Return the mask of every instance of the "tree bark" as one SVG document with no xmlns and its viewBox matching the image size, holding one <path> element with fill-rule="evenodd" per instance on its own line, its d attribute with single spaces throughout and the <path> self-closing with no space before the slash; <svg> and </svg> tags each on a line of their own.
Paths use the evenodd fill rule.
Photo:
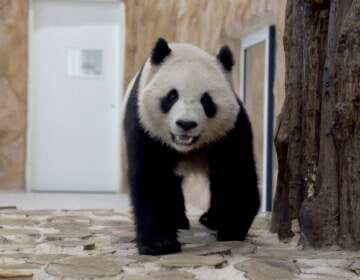
<svg viewBox="0 0 360 280">
<path fill-rule="evenodd" d="M 271 230 L 278 233 L 280 239 L 284 240 L 293 236 L 291 228 L 293 220 L 299 219 L 301 231 L 301 241 L 305 246 L 320 247 L 336 244 L 346 248 L 359 249 L 360 245 L 360 69 L 360 0 L 288 0 L 286 27 L 284 39 L 286 62 L 286 96 L 283 109 L 279 117 L 275 143 L 278 156 L 279 171 Z"/>
</svg>

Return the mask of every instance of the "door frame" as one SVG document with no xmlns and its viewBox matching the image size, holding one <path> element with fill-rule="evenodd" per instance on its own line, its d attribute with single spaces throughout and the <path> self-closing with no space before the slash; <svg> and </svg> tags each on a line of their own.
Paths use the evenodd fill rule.
<svg viewBox="0 0 360 280">
<path fill-rule="evenodd" d="M 264 86 L 263 97 L 264 95 L 264 105 L 263 110 L 264 114 L 263 125 L 263 166 L 261 166 L 262 180 L 261 188 L 262 192 L 261 201 L 261 212 L 272 211 L 273 194 L 273 155 L 274 151 L 273 140 L 274 116 L 274 103 L 273 90 L 275 70 L 275 25 L 269 25 L 245 36 L 241 39 L 240 56 L 240 98 L 245 105 L 246 103 L 245 89 L 246 73 L 246 68 L 245 53 L 247 49 L 261 42 L 265 42 L 265 53 Z"/>
<path fill-rule="evenodd" d="M 25 166 L 25 189 L 28 193 L 33 191 L 31 186 L 32 166 L 32 161 L 33 157 L 31 148 L 34 131 L 32 125 L 34 118 L 32 111 L 33 106 L 32 104 L 33 100 L 32 71 L 36 64 L 33 60 L 34 40 L 33 38 L 34 34 L 34 9 L 35 3 L 42 0 L 29 0 L 28 11 L 28 43 L 27 88 L 27 120 Z M 122 100 L 122 94 L 124 90 L 124 76 L 125 62 L 126 30 L 126 12 L 123 0 L 64 0 L 71 2 L 88 2 L 111 3 L 119 4 L 119 13 L 122 15 L 119 27 L 117 39 L 116 39 L 119 51 L 118 56 L 118 62 L 117 66 L 118 78 L 117 83 L 119 92 L 116 99 L 118 111 L 120 111 Z M 118 185 L 116 189 L 111 190 L 111 192 L 118 193 L 120 192 L 121 188 L 122 177 L 120 149 L 122 139 L 120 126 L 121 118 L 120 113 L 118 113 L 116 121 L 117 125 L 117 137 L 119 140 L 118 158 L 117 163 L 118 167 L 117 184 Z M 55 2 L 59 0 L 51 0 Z"/>
</svg>

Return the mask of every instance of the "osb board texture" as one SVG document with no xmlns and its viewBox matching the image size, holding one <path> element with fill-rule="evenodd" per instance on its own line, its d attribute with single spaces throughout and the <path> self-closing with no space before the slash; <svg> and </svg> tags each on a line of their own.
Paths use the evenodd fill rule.
<svg viewBox="0 0 360 280">
<path fill-rule="evenodd" d="M 242 36 L 266 24 L 276 24 L 277 50 L 276 56 L 277 60 L 275 90 L 276 116 L 280 110 L 284 96 L 284 51 L 282 42 L 284 30 L 286 0 L 190 0 L 124 0 L 126 8 L 126 28 L 127 32 L 126 53 L 126 75 L 125 80 L 127 84 L 145 61 L 158 37 L 163 37 L 172 42 L 185 42 L 194 44 L 215 55 L 223 44 L 227 44 L 232 48 L 238 66 L 240 49 L 240 41 Z M 238 68 L 235 66 L 234 77 L 235 83 L 238 89 L 239 76 Z"/>
<path fill-rule="evenodd" d="M 25 148 L 26 114 L 27 56 L 27 16 L 28 10 L 27 1 L 21 0 L 0 0 L 0 191 L 16 191 L 23 190 L 24 184 Z"/>
</svg>

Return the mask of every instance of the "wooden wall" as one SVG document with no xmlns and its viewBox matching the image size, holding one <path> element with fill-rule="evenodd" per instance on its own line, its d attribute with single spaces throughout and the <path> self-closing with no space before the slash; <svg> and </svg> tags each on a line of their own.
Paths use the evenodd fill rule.
<svg viewBox="0 0 360 280">
<path fill-rule="evenodd" d="M 156 39 L 160 36 L 172 41 L 193 43 L 215 54 L 223 44 L 228 44 L 233 50 L 237 63 L 240 50 L 240 40 L 242 36 L 266 24 L 275 24 L 277 28 L 277 61 L 275 91 L 275 112 L 279 114 L 284 95 L 284 55 L 282 42 L 286 0 L 139 0 L 124 0 L 126 7 L 126 65 L 125 78 L 126 84 L 140 67 L 148 55 Z M 27 42 L 28 0 L 0 0 L 0 191 L 12 191 L 25 190 L 25 167 L 27 86 Z M 204 205 L 206 195 L 195 194 L 191 196 L 196 204 Z M 239 67 L 235 67 L 234 79 L 238 89 Z M 198 178 L 199 186 L 205 185 L 203 178 Z M 205 199 L 201 201 L 195 201 L 197 196 Z M 199 187 L 201 193 L 203 188 Z"/>
<path fill-rule="evenodd" d="M 158 37 L 163 37 L 170 41 L 192 43 L 215 55 L 223 44 L 228 44 L 233 51 L 237 65 L 234 72 L 234 82 L 239 90 L 239 61 L 241 37 L 265 25 L 270 24 L 276 25 L 277 50 L 276 57 L 276 78 L 274 91 L 275 99 L 275 111 L 276 117 L 280 111 L 284 96 L 284 53 L 282 40 L 283 38 L 286 0 L 176 0 L 125 0 L 127 17 L 126 22 L 127 37 L 126 50 L 126 75 L 125 79 L 128 83 L 145 61 Z M 205 208 L 208 200 L 207 181 L 203 176 L 197 175 L 186 178 L 184 186 L 187 200 L 196 206 Z M 127 178 L 124 176 L 123 186 L 127 186 Z"/>
</svg>

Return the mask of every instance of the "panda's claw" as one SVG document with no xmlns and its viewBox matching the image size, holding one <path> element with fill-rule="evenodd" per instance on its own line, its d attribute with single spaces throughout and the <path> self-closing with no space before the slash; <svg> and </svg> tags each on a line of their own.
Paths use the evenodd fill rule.
<svg viewBox="0 0 360 280">
<path fill-rule="evenodd" d="M 138 248 L 139 254 L 144 255 L 162 255 L 175 253 L 180 252 L 181 248 L 181 246 L 179 242 L 175 239 L 171 239 L 163 237 L 159 237 L 144 243 L 138 244 Z"/>
<path fill-rule="evenodd" d="M 199 220 L 201 224 L 208 228 L 208 229 L 213 230 L 217 230 L 218 226 L 215 216 L 213 215 L 208 211 L 209 212 L 206 212 L 201 216 Z"/>
</svg>

